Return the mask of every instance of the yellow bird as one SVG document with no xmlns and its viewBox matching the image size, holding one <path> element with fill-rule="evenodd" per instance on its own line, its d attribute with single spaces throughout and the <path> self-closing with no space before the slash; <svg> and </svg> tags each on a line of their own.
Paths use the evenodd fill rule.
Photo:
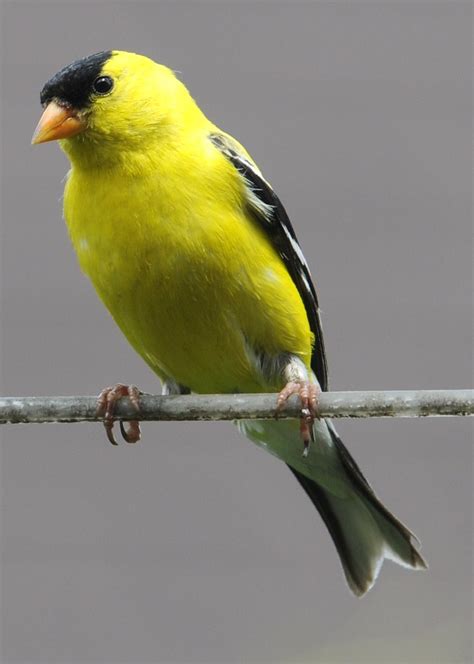
<svg viewBox="0 0 474 664">
<path fill-rule="evenodd" d="M 33 144 L 57 139 L 71 162 L 64 195 L 64 216 L 81 267 L 132 346 L 161 379 L 164 393 L 235 393 L 279 391 L 278 405 L 297 392 L 302 402 L 302 421 L 250 421 L 239 424 L 245 435 L 286 462 L 318 510 L 334 540 L 348 584 L 357 596 L 371 588 L 386 557 L 412 569 L 427 567 L 412 541 L 412 533 L 382 505 L 329 421 L 315 419 L 318 391 L 327 389 L 327 369 L 317 298 L 308 267 L 289 219 L 278 197 L 242 145 L 207 119 L 184 86 L 170 69 L 140 55 L 118 51 L 105 51 L 74 62 L 57 73 L 44 85 L 40 99 L 45 110 L 33 138 Z M 114 402 L 127 393 L 136 404 L 140 395 L 136 388 L 120 385 L 104 390 L 99 401 L 111 442 Z M 136 422 L 121 431 L 128 442 L 139 440 L 139 428 Z M 306 447 L 301 455 L 301 436 Z"/>
</svg>

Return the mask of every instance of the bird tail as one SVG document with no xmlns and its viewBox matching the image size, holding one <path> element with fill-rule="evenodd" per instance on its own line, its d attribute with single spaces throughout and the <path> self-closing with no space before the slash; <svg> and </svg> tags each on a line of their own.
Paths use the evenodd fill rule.
<svg viewBox="0 0 474 664">
<path fill-rule="evenodd" d="M 337 434 L 330 420 L 323 420 L 315 424 L 315 441 L 313 445 L 314 467 L 306 466 L 303 460 L 281 456 L 282 448 L 272 449 L 268 437 L 259 435 L 257 441 L 254 432 L 246 429 L 246 434 L 256 442 L 262 443 L 285 460 L 320 514 L 336 546 L 347 582 L 353 593 L 358 596 L 364 595 L 374 584 L 385 558 L 412 569 L 422 569 L 428 567 L 414 545 L 415 536 L 381 503 Z M 276 425 L 281 423 L 272 423 L 273 433 Z M 262 423 L 265 430 L 269 426 Z"/>
</svg>

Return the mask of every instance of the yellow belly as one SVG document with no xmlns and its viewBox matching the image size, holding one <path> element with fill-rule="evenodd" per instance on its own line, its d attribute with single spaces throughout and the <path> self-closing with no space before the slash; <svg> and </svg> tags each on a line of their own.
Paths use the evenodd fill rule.
<svg viewBox="0 0 474 664">
<path fill-rule="evenodd" d="M 183 203 L 182 196 L 174 199 L 164 195 L 155 177 L 146 188 L 142 182 L 132 181 L 119 191 L 111 189 L 106 181 L 87 182 L 84 176 L 72 173 L 68 181 L 65 197 L 65 214 L 70 234 L 82 268 L 92 281 L 100 297 L 131 344 L 161 378 L 171 378 L 197 392 L 241 392 L 278 389 L 279 385 L 267 385 L 254 363 L 249 348 L 276 355 L 282 352 L 297 353 L 309 367 L 311 350 L 311 335 L 303 303 L 284 265 L 257 224 L 236 207 L 217 205 L 212 197 Z"/>
</svg>

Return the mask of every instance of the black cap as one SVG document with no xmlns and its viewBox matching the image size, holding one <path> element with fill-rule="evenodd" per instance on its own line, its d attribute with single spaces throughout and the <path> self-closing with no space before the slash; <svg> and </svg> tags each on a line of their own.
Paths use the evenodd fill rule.
<svg viewBox="0 0 474 664">
<path fill-rule="evenodd" d="M 41 92 L 40 97 L 41 104 L 45 105 L 55 98 L 77 109 L 85 108 L 90 105 L 93 81 L 101 74 L 104 65 L 112 55 L 112 51 L 108 50 L 94 54 L 76 61 L 62 69 L 51 78 L 44 86 Z"/>
</svg>

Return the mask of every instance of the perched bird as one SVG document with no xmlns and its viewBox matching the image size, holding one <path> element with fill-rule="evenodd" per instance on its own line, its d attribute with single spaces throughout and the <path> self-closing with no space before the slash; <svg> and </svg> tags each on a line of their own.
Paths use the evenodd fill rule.
<svg viewBox="0 0 474 664">
<path fill-rule="evenodd" d="M 64 194 L 64 216 L 81 267 L 130 343 L 161 379 L 164 393 L 220 393 L 279 392 L 279 407 L 295 392 L 302 404 L 302 420 L 246 421 L 238 425 L 245 435 L 285 461 L 321 515 L 335 543 L 348 584 L 355 595 L 362 595 L 373 585 L 385 557 L 412 569 L 427 567 L 412 541 L 413 534 L 383 506 L 345 447 L 331 422 L 315 417 L 319 391 L 327 389 L 327 367 L 317 297 L 306 262 L 285 209 L 251 157 L 239 143 L 208 120 L 173 71 L 143 56 L 119 51 L 105 51 L 74 62 L 54 75 L 44 86 L 40 96 L 44 111 L 32 140 L 33 144 L 58 139 L 71 163 Z M 102 392 L 99 405 L 112 443 L 113 409 L 116 400 L 127 393 L 136 405 L 140 395 L 135 387 L 120 385 Z M 129 443 L 139 439 L 138 422 L 121 431 Z"/>
</svg>

